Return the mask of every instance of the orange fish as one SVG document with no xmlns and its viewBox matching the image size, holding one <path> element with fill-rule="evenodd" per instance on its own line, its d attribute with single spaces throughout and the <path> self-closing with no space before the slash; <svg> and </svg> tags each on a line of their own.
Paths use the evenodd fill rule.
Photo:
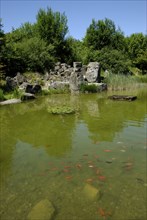
<svg viewBox="0 0 147 220">
<path fill-rule="evenodd" d="M 100 216 L 105 217 L 106 217 L 106 214 L 104 210 L 105 209 L 99 208 L 99 211 L 98 209 Z"/>
<path fill-rule="evenodd" d="M 86 182 L 90 183 L 94 181 L 93 180 L 92 178 L 88 178 L 90 179 L 86 179 Z"/>
<path fill-rule="evenodd" d="M 76 167 L 80 169 L 82 168 L 82 165 L 81 164 L 77 164 Z"/>
<path fill-rule="evenodd" d="M 105 181 L 106 177 L 104 176 L 98 176 L 98 179 L 102 181 Z"/>
<path fill-rule="evenodd" d="M 52 171 L 55 171 L 59 168 L 56 167 L 51 168 Z"/>
<path fill-rule="evenodd" d="M 72 176 L 67 176 L 65 177 L 67 180 L 71 180 L 72 178 Z"/>
<path fill-rule="evenodd" d="M 111 150 L 107 149 L 105 150 L 103 151 L 105 152 L 111 152 Z"/>
<path fill-rule="evenodd" d="M 103 208 L 99 208 L 98 211 L 99 215 L 105 218 L 105 217 L 110 216 L 113 214 L 110 212 L 106 212 Z"/>
<path fill-rule="evenodd" d="M 98 169 L 96 171 L 97 176 L 99 174 L 100 174 L 101 171 Z"/>
<path fill-rule="evenodd" d="M 88 164 L 92 164 L 94 162 L 92 161 L 88 161 Z"/>
<path fill-rule="evenodd" d="M 71 168 L 71 166 L 64 166 L 65 170 L 67 168 Z"/>
<path fill-rule="evenodd" d="M 66 169 L 62 170 L 65 172 L 70 172 L 70 170 Z"/>
</svg>

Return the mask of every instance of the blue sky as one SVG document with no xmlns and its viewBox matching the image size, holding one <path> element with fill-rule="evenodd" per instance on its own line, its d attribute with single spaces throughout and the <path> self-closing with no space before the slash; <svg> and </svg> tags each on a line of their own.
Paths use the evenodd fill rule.
<svg viewBox="0 0 147 220">
<path fill-rule="evenodd" d="M 126 36 L 136 33 L 143 32 L 141 33 L 146 34 L 147 28 L 147 5 L 146 0 L 114 0 L 116 1 L 108 0 L 102 0 L 104 1 L 97 0 L 93 1 L 83 0 L 82 1 L 76 0 L 65 0 L 67 1 L 59 0 L 1 0 L 0 15 L 4 28 L 5 33 L 12 31 L 12 27 L 17 28 L 26 21 L 32 23 L 36 22 L 36 17 L 37 13 L 40 8 L 46 9 L 47 7 L 51 7 L 53 11 L 59 11 L 62 13 L 64 12 L 67 17 L 69 30 L 68 36 L 72 36 L 77 39 L 82 39 L 85 35 L 87 29 L 91 23 L 92 19 L 99 20 L 107 18 L 111 19 L 115 24 L 117 28 L 119 26 Z"/>
</svg>

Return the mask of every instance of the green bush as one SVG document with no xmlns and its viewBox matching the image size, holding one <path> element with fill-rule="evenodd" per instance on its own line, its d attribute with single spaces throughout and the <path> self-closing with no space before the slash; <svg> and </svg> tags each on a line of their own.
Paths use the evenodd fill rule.
<svg viewBox="0 0 147 220">
<path fill-rule="evenodd" d="M 22 94 L 22 93 L 19 89 L 15 89 L 13 92 L 13 97 L 16 98 L 21 98 Z"/>
<path fill-rule="evenodd" d="M 98 89 L 96 85 L 94 84 L 89 85 L 85 84 L 82 84 L 80 87 L 80 91 L 84 93 L 86 92 L 91 93 L 97 93 L 98 91 Z"/>
<path fill-rule="evenodd" d="M 69 87 L 64 86 L 66 87 L 62 88 L 63 89 L 51 89 L 47 90 L 49 91 L 49 94 L 66 94 L 70 92 Z"/>
<path fill-rule="evenodd" d="M 50 91 L 46 89 L 44 89 L 41 91 L 41 95 L 44 96 L 45 95 L 49 95 L 50 93 Z"/>
<path fill-rule="evenodd" d="M 2 89 L 0 89 L 0 101 L 4 101 L 5 99 L 5 97 Z"/>
<path fill-rule="evenodd" d="M 9 93 L 5 94 L 5 98 L 8 100 L 9 99 L 11 99 L 15 98 L 20 99 L 23 93 L 23 92 L 18 89 L 15 89 L 15 90 Z"/>
</svg>

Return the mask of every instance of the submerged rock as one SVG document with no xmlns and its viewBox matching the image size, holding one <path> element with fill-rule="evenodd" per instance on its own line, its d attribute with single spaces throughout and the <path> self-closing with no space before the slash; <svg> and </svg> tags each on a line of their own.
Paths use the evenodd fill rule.
<svg viewBox="0 0 147 220">
<path fill-rule="evenodd" d="M 24 93 L 21 98 L 22 101 L 30 100 L 35 99 L 35 96 L 33 94 L 29 93 Z"/>
<path fill-rule="evenodd" d="M 43 200 L 42 200 L 34 206 L 28 215 L 28 218 L 26 219 L 31 220 L 51 220 L 54 214 L 55 210 L 52 204 L 49 200 L 45 199 Z"/>
<path fill-rule="evenodd" d="M 108 96 L 109 99 L 121 101 L 133 101 L 137 99 L 137 96 L 121 95 L 111 95 L 113 96 Z"/>
<path fill-rule="evenodd" d="M 100 190 L 93 186 L 89 184 L 86 184 L 83 190 L 83 192 L 88 199 L 90 199 L 94 200 L 95 199 L 99 199 L 100 197 Z"/>
<path fill-rule="evenodd" d="M 8 100 L 0 102 L 0 105 L 4 105 L 13 104 L 21 103 L 21 100 L 19 99 L 11 99 L 9 100 Z"/>
</svg>

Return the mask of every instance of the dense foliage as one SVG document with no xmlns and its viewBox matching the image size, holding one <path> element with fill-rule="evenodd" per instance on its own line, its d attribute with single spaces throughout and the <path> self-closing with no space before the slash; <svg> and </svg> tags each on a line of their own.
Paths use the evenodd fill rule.
<svg viewBox="0 0 147 220">
<path fill-rule="evenodd" d="M 63 62 L 71 64 L 75 61 L 81 61 L 84 65 L 91 61 L 97 61 L 101 63 L 102 69 L 115 74 L 125 74 L 138 72 L 143 74 L 147 74 L 147 37 L 141 33 L 135 33 L 130 36 L 125 37 L 121 29 L 116 27 L 113 21 L 107 18 L 103 20 L 94 21 L 94 18 L 86 31 L 85 37 L 81 41 L 77 40 L 72 37 L 67 37 L 68 29 L 67 23 L 68 21 L 64 13 L 57 12 L 53 12 L 51 8 L 46 8 L 48 10 L 40 9 L 36 17 L 36 22 L 33 24 L 26 22 L 19 28 L 15 30 L 14 29 L 9 33 L 4 33 L 2 24 L 0 22 L 0 76 L 1 78 L 8 75 L 13 76 L 18 72 L 34 71 L 44 73 L 50 70 L 57 61 Z"/>
</svg>

